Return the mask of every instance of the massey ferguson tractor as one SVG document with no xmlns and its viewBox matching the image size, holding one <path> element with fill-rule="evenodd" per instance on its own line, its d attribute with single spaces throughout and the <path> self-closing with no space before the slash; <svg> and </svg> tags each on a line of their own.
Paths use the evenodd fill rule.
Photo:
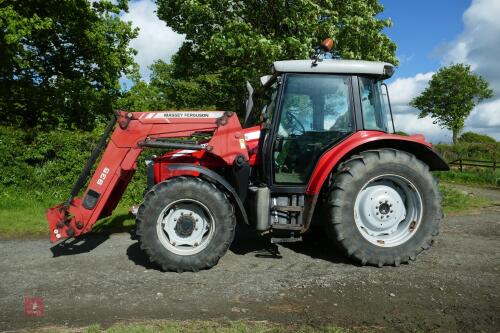
<svg viewBox="0 0 500 333">
<path fill-rule="evenodd" d="M 167 271 L 196 271 L 214 266 L 226 252 L 233 241 L 237 221 L 249 225 L 274 243 L 299 241 L 313 223 L 322 226 L 338 249 L 363 265 L 399 265 L 415 259 L 420 252 L 429 248 L 438 232 L 442 213 L 437 185 L 430 171 L 449 170 L 448 166 L 421 135 L 407 136 L 395 135 L 390 104 L 383 80 L 393 75 L 394 67 L 390 63 L 332 59 L 325 56 L 333 44 L 326 39 L 311 60 L 274 61 L 272 74 L 261 78 L 262 86 L 254 90 L 247 82 L 246 118 L 242 127 L 236 113 L 229 111 L 180 111 L 130 112 L 116 111 L 66 201 L 48 210 L 47 216 L 52 243 L 89 233 L 96 222 L 112 213 L 136 170 L 138 156 L 147 148 L 168 152 L 147 161 L 147 186 L 143 200 L 136 213 L 136 231 L 141 247 L 152 261 Z M 99 157 L 99 162 L 82 196 L 78 197 Z"/>
</svg>

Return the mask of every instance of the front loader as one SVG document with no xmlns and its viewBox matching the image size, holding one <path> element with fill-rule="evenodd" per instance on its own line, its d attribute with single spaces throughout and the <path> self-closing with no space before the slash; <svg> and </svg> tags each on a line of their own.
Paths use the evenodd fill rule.
<svg viewBox="0 0 500 333">
<path fill-rule="evenodd" d="M 300 241 L 313 222 L 323 227 L 336 247 L 360 263 L 380 266 L 401 264 L 414 259 L 422 251 L 430 247 L 438 231 L 441 217 L 440 196 L 431 170 L 449 170 L 448 166 L 422 135 L 402 136 L 389 133 L 394 130 L 388 97 L 383 80 L 393 75 L 394 67 L 389 63 L 332 59 L 324 57 L 333 43 L 325 42 L 312 60 L 275 61 L 272 74 L 261 78 L 262 86 L 255 90 L 248 84 L 247 112 L 243 128 L 235 112 L 219 111 L 116 112 L 66 201 L 47 212 L 52 243 L 90 232 L 97 221 L 113 212 L 135 171 L 137 158 L 145 148 L 168 150 L 165 154 L 152 158 L 147 165 L 147 184 L 144 199 L 136 213 L 136 231 L 141 247 L 151 260 L 167 271 L 195 271 L 214 266 L 225 253 L 233 240 L 237 221 L 247 224 L 276 243 Z M 76 197 L 86 182 L 101 153 L 103 153 L 82 197 Z"/>
</svg>

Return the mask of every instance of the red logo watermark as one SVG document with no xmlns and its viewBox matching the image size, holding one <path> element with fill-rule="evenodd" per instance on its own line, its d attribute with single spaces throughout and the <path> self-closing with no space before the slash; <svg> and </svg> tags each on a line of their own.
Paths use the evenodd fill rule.
<svg viewBox="0 0 500 333">
<path fill-rule="evenodd" d="M 44 298 L 42 297 L 25 297 L 24 300 L 24 310 L 25 316 L 30 317 L 43 317 L 44 315 Z"/>
</svg>

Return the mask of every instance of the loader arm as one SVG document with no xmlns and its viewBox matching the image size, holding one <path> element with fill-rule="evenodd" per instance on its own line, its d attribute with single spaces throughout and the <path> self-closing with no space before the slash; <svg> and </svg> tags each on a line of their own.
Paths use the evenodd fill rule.
<svg viewBox="0 0 500 333">
<path fill-rule="evenodd" d="M 93 226 L 99 219 L 110 215 L 116 207 L 136 170 L 136 163 L 137 159 L 145 147 L 168 149 L 181 149 L 204 150 L 219 157 L 228 165 L 232 165 L 236 157 L 242 155 L 248 160 L 248 154 L 245 146 L 241 141 L 241 126 L 236 115 L 232 112 L 212 111 L 176 111 L 154 112 L 135 112 L 129 113 L 117 111 L 91 155 L 74 186 L 69 197 L 65 202 L 50 208 L 46 214 L 49 226 L 51 242 L 56 242 L 70 237 L 75 237 L 91 231 Z M 212 137 L 205 145 L 187 144 L 177 141 L 169 141 L 168 138 L 179 138 L 190 137 L 196 133 L 211 133 Z M 87 181 L 90 175 L 90 171 L 97 161 L 100 153 L 103 153 L 82 197 L 76 197 Z M 108 136 L 109 140 L 105 147 Z"/>
</svg>

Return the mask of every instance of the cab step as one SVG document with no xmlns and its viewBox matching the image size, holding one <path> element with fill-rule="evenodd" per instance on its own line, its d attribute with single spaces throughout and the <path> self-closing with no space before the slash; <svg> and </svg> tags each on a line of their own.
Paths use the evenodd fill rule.
<svg viewBox="0 0 500 333">
<path fill-rule="evenodd" d="M 293 212 L 300 213 L 303 211 L 303 207 L 299 206 L 280 205 L 276 205 L 271 207 L 271 210 L 285 212 Z"/>
<path fill-rule="evenodd" d="M 303 226 L 298 224 L 281 224 L 275 223 L 271 225 L 271 229 L 276 230 L 284 230 L 297 231 L 301 231 L 303 228 Z"/>
<path fill-rule="evenodd" d="M 302 236 L 298 236 L 300 237 L 289 237 L 285 238 L 273 237 L 271 239 L 271 243 L 275 244 L 278 243 L 286 243 L 297 242 L 302 241 Z"/>
</svg>

